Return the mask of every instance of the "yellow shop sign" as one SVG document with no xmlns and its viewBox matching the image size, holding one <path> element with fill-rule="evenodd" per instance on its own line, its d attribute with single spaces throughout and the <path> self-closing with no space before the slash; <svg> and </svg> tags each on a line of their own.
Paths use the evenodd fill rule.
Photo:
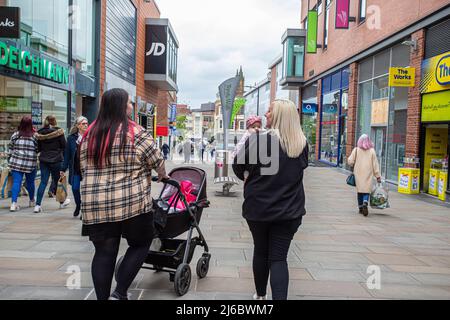
<svg viewBox="0 0 450 320">
<path fill-rule="evenodd" d="M 437 122 L 450 121 L 450 90 L 445 91 L 427 94 L 423 95 L 422 100 L 422 122 Z"/>
<path fill-rule="evenodd" d="M 450 54 L 447 54 L 439 60 L 436 70 L 436 80 L 439 84 L 443 86 L 450 85 Z"/>
<path fill-rule="evenodd" d="M 421 92 L 422 94 L 446 90 L 450 90 L 450 52 L 448 52 L 423 61 L 422 66 Z"/>
<path fill-rule="evenodd" d="M 389 86 L 392 87 L 413 87 L 415 84 L 415 73 L 416 69 L 414 68 L 408 68 L 392 67 L 394 68 L 390 68 L 389 75 Z"/>
</svg>

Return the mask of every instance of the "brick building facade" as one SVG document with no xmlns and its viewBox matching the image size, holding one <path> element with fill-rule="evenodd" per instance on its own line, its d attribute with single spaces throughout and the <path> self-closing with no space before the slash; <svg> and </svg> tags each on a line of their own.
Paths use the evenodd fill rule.
<svg viewBox="0 0 450 320">
<path fill-rule="evenodd" d="M 392 1 L 372 0 L 350 1 L 350 17 L 355 17 L 355 21 L 350 23 L 348 29 L 335 29 L 336 4 L 337 0 L 303 0 L 301 15 L 302 27 L 307 28 L 307 10 L 318 10 L 318 48 L 316 54 L 305 54 L 303 79 L 300 88 L 300 102 L 317 104 L 317 112 L 313 114 L 302 114 L 302 121 L 315 121 L 314 134 L 308 133 L 310 137 L 316 137 L 310 142 L 314 147 L 316 160 L 334 166 L 347 168 L 347 159 L 361 134 L 365 133 L 371 136 L 375 143 L 384 178 L 395 183 L 399 182 L 398 170 L 403 167 L 421 167 L 422 176 L 422 189 L 427 190 L 429 162 L 426 143 L 428 128 L 442 129 L 442 136 L 448 135 L 448 121 L 450 121 L 450 106 L 448 106 L 449 118 L 427 123 L 423 122 L 424 94 L 429 94 L 421 89 L 424 60 L 440 54 L 450 53 L 450 45 L 448 40 L 450 29 L 450 0 L 411 0 Z M 392 67 L 415 68 L 415 85 L 408 88 L 389 86 L 389 74 Z M 447 150 L 440 156 L 444 165 L 449 153 L 448 140 L 445 136 L 442 141 L 442 147 Z M 441 85 L 436 91 L 441 91 L 441 95 L 450 89 L 448 85 Z M 442 100 L 437 103 L 448 103 Z"/>
<path fill-rule="evenodd" d="M 130 93 L 135 104 L 135 120 L 141 124 L 150 128 L 150 117 L 144 116 L 144 120 L 140 115 L 139 109 L 145 109 L 145 105 L 149 103 L 156 106 L 156 123 L 157 127 L 161 127 L 168 128 L 169 124 L 168 117 L 168 106 L 172 103 L 176 103 L 177 99 L 176 91 L 168 91 L 158 88 L 158 86 L 149 81 L 145 81 L 146 33 L 146 19 L 153 18 L 160 19 L 161 13 L 155 1 L 133 0 L 120 0 L 129 2 L 133 5 L 136 11 L 136 34 L 135 75 L 134 84 Z M 118 85 L 110 85 L 106 76 L 107 70 L 106 64 L 107 56 L 106 50 L 107 44 L 107 7 L 109 0 L 101 0 L 100 46 L 100 52 L 99 97 L 107 89 Z M 123 87 L 129 91 L 129 86 Z"/>
</svg>

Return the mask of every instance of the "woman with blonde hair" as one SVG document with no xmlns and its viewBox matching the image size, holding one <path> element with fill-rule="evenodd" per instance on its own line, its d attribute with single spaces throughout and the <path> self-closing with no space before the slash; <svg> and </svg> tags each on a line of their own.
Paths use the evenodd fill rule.
<svg viewBox="0 0 450 320">
<path fill-rule="evenodd" d="M 369 136 L 363 133 L 359 139 L 356 147 L 352 152 L 348 160 L 348 164 L 353 167 L 356 183 L 359 213 L 368 216 L 369 195 L 372 190 L 373 182 L 373 177 L 375 177 L 379 183 L 381 181 L 380 168 L 376 153 L 374 149 L 374 145 Z"/>
<path fill-rule="evenodd" d="M 79 216 L 81 208 L 81 196 L 80 191 L 81 175 L 79 159 L 79 154 L 78 150 L 83 136 L 87 129 L 89 124 L 87 117 L 81 116 L 76 119 L 75 123 L 70 132 L 70 135 L 67 140 L 67 143 L 64 154 L 64 159 L 60 174 L 62 178 L 63 177 L 68 168 L 69 170 L 69 183 L 72 187 L 74 198 L 76 204 L 76 208 L 73 214 L 74 218 L 75 217 Z"/>
<path fill-rule="evenodd" d="M 244 148 L 240 150 L 234 161 L 233 170 L 239 179 L 244 180 L 244 172 L 249 172 L 244 187 L 243 217 L 247 220 L 254 242 L 253 269 L 256 292 L 253 299 L 265 300 L 269 275 L 273 300 L 286 300 L 288 295 L 289 274 L 287 260 L 287 256 L 291 242 L 300 225 L 305 214 L 305 197 L 303 185 L 303 174 L 308 165 L 308 148 L 307 141 L 300 124 L 300 118 L 296 107 L 293 102 L 286 100 L 275 100 L 266 114 L 268 131 L 264 133 L 256 133 L 249 137 Z"/>
</svg>

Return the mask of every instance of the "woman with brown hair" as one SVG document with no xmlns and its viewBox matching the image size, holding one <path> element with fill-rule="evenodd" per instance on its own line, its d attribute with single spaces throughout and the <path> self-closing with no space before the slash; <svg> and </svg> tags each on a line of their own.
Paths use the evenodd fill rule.
<svg viewBox="0 0 450 320">
<path fill-rule="evenodd" d="M 44 193 L 47 186 L 50 175 L 52 176 L 53 181 L 57 182 L 59 180 L 61 168 L 63 160 L 63 156 L 66 145 L 66 140 L 64 134 L 64 130 L 58 127 L 57 128 L 56 116 L 50 115 L 46 117 L 43 128 L 39 130 L 37 135 L 39 158 L 40 162 L 41 180 L 38 191 L 35 209 L 34 212 L 37 213 L 43 212 L 41 206 Z M 66 206 L 70 203 L 70 199 L 67 199 L 65 203 L 61 204 L 61 206 Z"/>
<path fill-rule="evenodd" d="M 17 203 L 18 196 L 22 185 L 23 176 L 25 173 L 26 179 L 26 186 L 30 199 L 29 206 L 33 207 L 35 204 L 34 196 L 35 192 L 35 182 L 37 162 L 37 156 L 38 146 L 35 135 L 36 134 L 32 124 L 32 118 L 29 116 L 24 116 L 21 121 L 17 131 L 12 135 L 9 146 L 9 157 L 8 159 L 9 167 L 12 172 L 13 181 L 12 196 L 12 201 L 10 211 L 13 212 L 20 210 L 20 208 Z"/>
<path fill-rule="evenodd" d="M 103 94 L 98 117 L 85 133 L 80 146 L 80 166 L 82 178 L 81 193 L 82 197 L 81 206 L 83 224 L 82 235 L 88 236 L 95 246 L 95 254 L 92 261 L 92 274 L 97 300 L 128 300 L 127 292 L 147 256 L 154 235 L 153 224 L 151 188 L 152 169 L 157 172 L 160 180 L 167 178 L 165 168 L 164 160 L 150 132 L 129 119 L 132 109 L 131 99 L 124 89 L 112 89 Z M 115 290 L 111 295 L 111 286 L 120 242 L 122 237 L 127 239 L 129 247 L 117 272 L 117 285 Z"/>
</svg>

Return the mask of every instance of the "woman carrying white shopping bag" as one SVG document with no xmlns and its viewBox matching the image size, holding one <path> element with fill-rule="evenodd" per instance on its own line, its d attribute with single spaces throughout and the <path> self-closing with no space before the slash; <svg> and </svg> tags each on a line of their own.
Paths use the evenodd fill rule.
<svg viewBox="0 0 450 320">
<path fill-rule="evenodd" d="M 354 172 L 356 183 L 358 201 L 359 213 L 368 216 L 368 210 L 370 193 L 372 192 L 373 180 L 374 176 L 379 184 L 381 181 L 380 168 L 376 153 L 374 149 L 374 145 L 369 136 L 364 133 L 359 139 L 356 147 L 348 159 L 348 164 L 354 168 Z"/>
</svg>

